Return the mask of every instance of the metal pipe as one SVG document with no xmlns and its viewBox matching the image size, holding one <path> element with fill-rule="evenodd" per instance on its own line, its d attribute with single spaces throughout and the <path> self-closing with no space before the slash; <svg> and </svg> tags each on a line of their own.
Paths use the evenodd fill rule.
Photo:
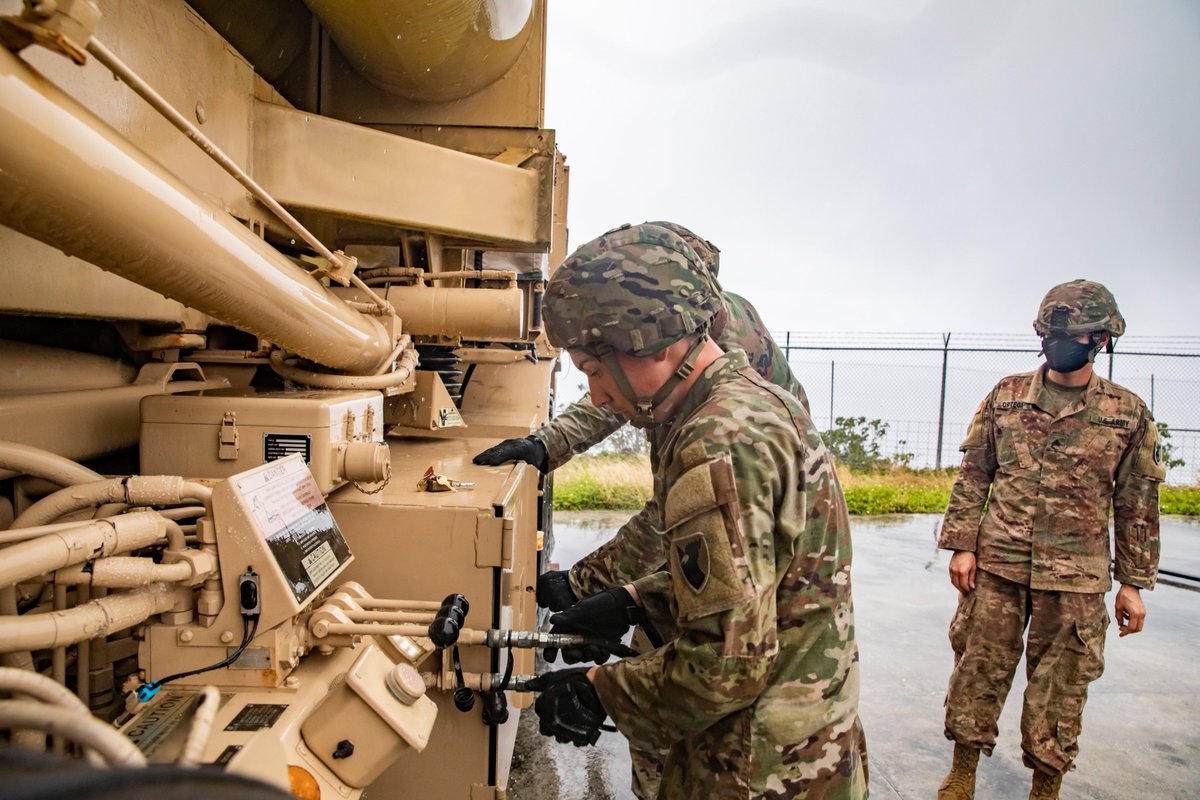
<svg viewBox="0 0 1200 800">
<path fill-rule="evenodd" d="M 106 557 L 94 562 L 89 571 L 78 565 L 55 571 L 55 592 L 65 591 L 68 585 L 88 585 L 110 588 L 135 588 L 154 582 L 178 583 L 192 578 L 193 568 L 189 562 L 157 563 L 147 557 Z"/>
<path fill-rule="evenodd" d="M 372 372 L 392 350 L 391 340 L 380 321 L 353 311 L 329 290 L 226 213 L 187 186 L 7 49 L 0 48 L 0 167 L 0 223 L 32 237 L 327 366 L 352 372 Z"/>
<path fill-rule="evenodd" d="M 12 700 L 0 702 L 0 726 L 11 728 L 35 728 L 78 742 L 100 754 L 110 766 L 145 766 L 146 758 L 131 741 L 113 728 L 90 715 L 33 702 Z"/>
<path fill-rule="evenodd" d="M 304 0 L 326 27 L 350 64 L 379 88 L 420 103 L 446 103 L 469 97 L 504 76 L 522 54 L 534 29 L 533 0 L 357 0 L 353 4 L 338 0 Z"/>
<path fill-rule="evenodd" d="M 0 652 L 30 651 L 83 642 L 137 625 L 156 615 L 170 610 L 174 604 L 174 589 L 167 584 L 157 583 L 144 588 L 106 596 L 65 611 L 0 619 Z"/>
<path fill-rule="evenodd" d="M 123 478 L 115 478 L 70 486 L 39 500 L 16 518 L 12 524 L 13 529 L 49 524 L 72 512 L 109 503 L 123 503 L 136 506 L 175 505 L 197 499 L 207 504 L 213 491 L 207 486 L 175 476 L 152 476 L 136 475 Z"/>
<path fill-rule="evenodd" d="M 5 369 L 0 375 L 0 394 L 25 393 L 110 388 L 129 384 L 137 377 L 137 369 L 130 363 L 114 358 L 62 348 L 0 339 L 0 362 L 4 363 Z"/>
<path fill-rule="evenodd" d="M 62 486 L 101 480 L 103 476 L 69 459 L 45 450 L 9 441 L 0 441 L 0 480 L 8 477 L 4 471 L 41 478 Z"/>
<path fill-rule="evenodd" d="M 417 364 L 418 356 L 415 348 L 410 348 L 405 351 L 396 364 L 394 371 L 368 376 L 336 375 L 305 370 L 286 363 L 284 353 L 278 350 L 272 352 L 270 359 L 271 368 L 282 377 L 292 382 L 312 387 L 326 389 L 363 390 L 382 390 L 401 386 L 410 378 Z"/>
<path fill-rule="evenodd" d="M 423 623 L 427 624 L 433 622 L 437 612 L 376 611 L 345 610 L 345 615 L 354 622 L 383 622 L 406 623 Z"/>
<path fill-rule="evenodd" d="M 526 336 L 524 292 L 518 287 L 506 288 L 429 287 L 422 283 L 410 286 L 391 285 L 385 295 L 396 309 L 404 324 L 404 330 L 413 335 L 437 335 L 482 340 L 505 340 L 522 339 Z"/>
<path fill-rule="evenodd" d="M 352 276 L 357 260 L 342 253 L 331 251 L 260 186 L 231 158 L 173 107 L 147 83 L 97 39 L 93 37 L 85 47 L 92 55 L 199 147 L 310 246 L 333 266 L 331 277 L 346 286 L 350 281 L 346 276 Z M 376 306 L 387 313 L 391 313 L 385 301 L 367 289 Z M 359 281 L 359 288 L 367 288 Z"/>
<path fill-rule="evenodd" d="M 153 513 L 126 514 L 109 520 L 100 520 L 80 524 L 76 529 L 46 534 L 34 540 L 13 545 L 5 549 L 0 564 L 0 587 L 8 587 L 43 574 L 112 554 L 157 544 L 165 539 L 167 521 Z"/>
</svg>

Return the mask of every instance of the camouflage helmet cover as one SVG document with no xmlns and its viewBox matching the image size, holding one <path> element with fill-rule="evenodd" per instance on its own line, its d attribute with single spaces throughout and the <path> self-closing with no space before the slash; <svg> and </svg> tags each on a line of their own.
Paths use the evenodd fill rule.
<svg viewBox="0 0 1200 800">
<path fill-rule="evenodd" d="M 701 263 L 708 271 L 713 278 L 717 278 L 719 273 L 720 251 L 711 241 L 702 238 L 689 229 L 679 224 L 667 221 L 651 221 L 644 224 L 653 225 L 665 228 L 679 235 L 698 255 Z"/>
<path fill-rule="evenodd" d="M 1077 335 L 1100 331 L 1108 331 L 1114 339 L 1125 333 L 1125 323 L 1112 293 L 1100 283 L 1080 279 L 1054 286 L 1047 294 L 1041 304 L 1033 326 L 1039 336 L 1046 337 L 1053 333 Z"/>
<path fill-rule="evenodd" d="M 569 349 L 595 350 L 603 343 L 617 352 L 638 356 L 654 355 L 688 335 L 705 330 L 720 305 L 715 284 L 700 263 L 699 257 L 681 236 L 659 225 L 647 223 L 616 228 L 578 248 L 553 274 L 544 296 L 546 330 L 552 345 Z"/>
</svg>

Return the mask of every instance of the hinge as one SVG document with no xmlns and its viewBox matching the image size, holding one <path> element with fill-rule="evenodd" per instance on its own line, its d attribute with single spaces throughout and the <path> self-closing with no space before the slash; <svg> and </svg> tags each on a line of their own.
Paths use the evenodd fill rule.
<svg viewBox="0 0 1200 800">
<path fill-rule="evenodd" d="M 491 515 L 480 513 L 477 518 L 475 545 L 476 555 L 476 567 L 500 567 L 511 568 L 513 558 L 514 520 L 510 517 L 499 518 Z"/>
<path fill-rule="evenodd" d="M 219 446 L 218 455 L 218 460 L 237 460 L 239 450 L 239 434 L 236 424 L 236 412 L 226 411 L 223 416 L 218 435 L 218 442 Z"/>
</svg>

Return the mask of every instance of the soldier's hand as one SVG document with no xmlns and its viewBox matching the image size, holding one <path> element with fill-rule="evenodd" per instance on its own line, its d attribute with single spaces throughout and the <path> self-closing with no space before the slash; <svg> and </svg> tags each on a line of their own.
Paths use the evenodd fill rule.
<svg viewBox="0 0 1200 800">
<path fill-rule="evenodd" d="M 623 587 L 616 587 L 582 600 L 564 612 L 554 614 L 550 619 L 552 634 L 576 634 L 616 644 L 637 621 L 640 609 L 628 590 Z M 576 648 L 563 648 L 562 655 L 565 663 L 572 664 L 590 660 L 600 665 L 609 659 L 612 650 L 598 644 L 589 644 Z M 554 660 L 548 650 L 545 656 L 547 660 Z"/>
<path fill-rule="evenodd" d="M 955 588 L 964 594 L 975 588 L 976 576 L 976 557 L 974 551 L 955 551 L 950 561 L 949 568 L 950 579 Z"/>
<path fill-rule="evenodd" d="M 567 571 L 563 570 L 545 572 L 538 577 L 536 592 L 536 601 L 538 605 L 555 612 L 565 611 L 577 603 L 578 599 L 571 587 Z"/>
<path fill-rule="evenodd" d="M 496 466 L 507 463 L 519 461 L 527 463 L 535 467 L 544 474 L 547 470 L 547 452 L 544 444 L 539 440 L 532 437 L 505 440 L 473 457 L 473 464 L 488 466 Z"/>
<path fill-rule="evenodd" d="M 579 747 L 596 744 L 606 713 L 592 684 L 587 677 L 588 668 L 579 667 L 546 673 L 526 682 L 526 688 L 540 693 L 533 706 L 539 718 L 539 730 L 543 735 L 552 736 L 560 743 L 571 743 Z"/>
<path fill-rule="evenodd" d="M 1131 585 L 1122 584 L 1117 593 L 1114 606 L 1115 614 L 1115 619 L 1118 625 L 1120 637 L 1130 634 L 1139 632 L 1143 630 L 1146 613 L 1145 607 L 1141 597 L 1139 588 Z"/>
</svg>

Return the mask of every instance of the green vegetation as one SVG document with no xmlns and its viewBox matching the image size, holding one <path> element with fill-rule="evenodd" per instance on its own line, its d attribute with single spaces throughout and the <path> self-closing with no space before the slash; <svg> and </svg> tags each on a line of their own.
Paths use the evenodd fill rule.
<svg viewBox="0 0 1200 800">
<path fill-rule="evenodd" d="M 554 509 L 559 510 L 636 510 L 642 507 L 652 494 L 652 480 L 648 454 L 610 454 L 579 456 L 554 473 Z"/>
<path fill-rule="evenodd" d="M 1170 514 L 1192 516 L 1200 516 L 1200 486 L 1163 486 L 1160 491 L 1160 510 L 1162 514 Z"/>
<path fill-rule="evenodd" d="M 604 454 L 577 457 L 555 473 L 554 497 L 556 510 L 637 510 L 647 501 L 653 489 L 648 456 L 641 454 Z M 871 515 L 901 513 L 941 513 L 945 510 L 956 475 L 956 470 L 912 470 L 905 467 L 894 467 L 890 469 L 863 472 L 840 468 L 838 472 L 850 513 L 858 515 Z M 1161 492 L 1161 510 L 1163 514 L 1200 516 L 1200 486 L 1163 486 Z"/>
<path fill-rule="evenodd" d="M 905 468 L 898 468 L 888 472 L 861 473 L 840 469 L 839 476 L 850 513 L 869 515 L 904 513 L 941 513 L 945 510 L 955 478 L 954 471 L 916 471 Z"/>
<path fill-rule="evenodd" d="M 887 455 L 883 450 L 883 441 L 889 427 L 888 423 L 877 419 L 867 420 L 864 416 L 854 417 L 835 417 L 834 428 L 822 432 L 821 437 L 840 464 L 856 472 L 875 472 L 905 467 L 911 462 L 913 455 L 901 450 Z M 901 439 L 896 445 L 901 448 L 907 443 Z"/>
</svg>

